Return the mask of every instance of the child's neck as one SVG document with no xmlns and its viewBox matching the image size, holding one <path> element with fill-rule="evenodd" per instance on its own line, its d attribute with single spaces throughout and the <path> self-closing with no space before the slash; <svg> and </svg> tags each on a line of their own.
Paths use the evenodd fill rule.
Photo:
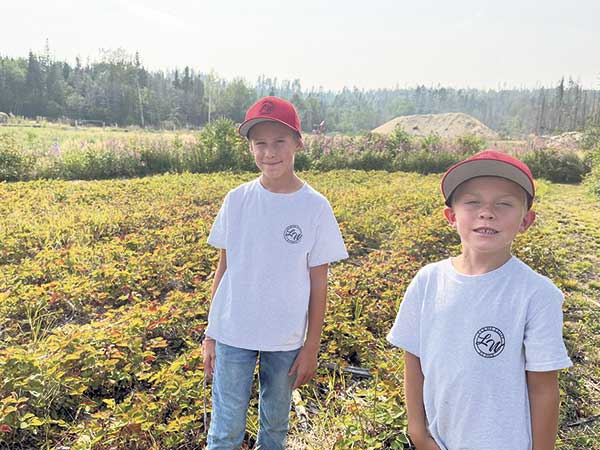
<svg viewBox="0 0 600 450">
<path fill-rule="evenodd" d="M 462 251 L 464 252 L 460 255 L 451 259 L 452 265 L 457 272 L 467 275 L 481 275 L 497 269 L 506 263 L 512 256 L 510 252 L 493 255 L 486 254 L 482 255 Z"/>
<path fill-rule="evenodd" d="M 259 177 L 259 181 L 264 188 L 271 192 L 276 193 L 291 193 L 295 192 L 301 188 L 305 184 L 302 180 L 293 173 L 289 176 L 284 178 L 277 178 L 275 179 L 267 177 L 263 174 Z"/>
</svg>

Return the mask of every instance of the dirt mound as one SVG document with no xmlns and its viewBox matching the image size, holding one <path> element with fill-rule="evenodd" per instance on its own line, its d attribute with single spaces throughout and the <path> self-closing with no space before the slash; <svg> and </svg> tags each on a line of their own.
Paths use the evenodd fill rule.
<svg viewBox="0 0 600 450">
<path fill-rule="evenodd" d="M 373 130 L 374 133 L 389 134 L 398 126 L 411 135 L 416 136 L 424 136 L 432 134 L 436 134 L 445 139 L 452 139 L 460 136 L 471 135 L 491 140 L 500 139 L 497 133 L 473 117 L 463 113 L 445 113 L 443 114 L 433 114 L 402 116 L 395 118 Z"/>
<path fill-rule="evenodd" d="M 583 133 L 579 132 L 565 132 L 565 133 L 547 138 L 546 143 L 548 147 L 552 148 L 573 150 L 581 148 L 582 141 L 583 137 Z"/>
</svg>

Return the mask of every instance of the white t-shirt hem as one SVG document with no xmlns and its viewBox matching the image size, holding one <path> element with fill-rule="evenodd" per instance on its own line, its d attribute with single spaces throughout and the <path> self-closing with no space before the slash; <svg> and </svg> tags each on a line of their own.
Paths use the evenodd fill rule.
<svg viewBox="0 0 600 450">
<path fill-rule="evenodd" d="M 349 256 L 347 252 L 322 260 L 318 260 L 309 264 L 309 268 L 312 268 L 317 267 L 321 265 L 328 264 L 345 259 Z"/>
<path fill-rule="evenodd" d="M 396 339 L 394 337 L 391 333 L 386 336 L 387 341 L 393 345 L 418 357 L 420 357 L 420 355 L 419 351 L 417 347 L 409 344 L 404 343 L 402 340 Z"/>
<path fill-rule="evenodd" d="M 210 237 L 207 239 L 207 243 L 212 246 L 216 248 L 222 249 L 226 249 L 226 245 L 224 241 L 221 241 Z"/>
<path fill-rule="evenodd" d="M 229 346 L 238 348 L 242 349 L 258 351 L 289 351 L 296 350 L 303 347 L 303 342 L 291 344 L 292 345 L 276 345 L 262 344 L 248 345 L 248 342 L 245 341 L 241 342 L 237 342 L 233 340 L 228 339 L 211 330 L 207 330 L 207 334 L 214 340 Z"/>
</svg>

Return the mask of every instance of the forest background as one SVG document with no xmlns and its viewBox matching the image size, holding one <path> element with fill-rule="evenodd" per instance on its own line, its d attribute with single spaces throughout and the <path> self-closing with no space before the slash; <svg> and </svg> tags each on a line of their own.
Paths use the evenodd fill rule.
<svg viewBox="0 0 600 450">
<path fill-rule="evenodd" d="M 355 133 L 372 129 L 397 116 L 415 114 L 454 112 L 458 111 L 470 114 L 506 137 L 523 137 L 529 134 L 543 135 L 581 129 L 600 125 L 600 90 L 585 88 L 578 81 L 568 77 L 556 81 L 555 85 L 532 88 L 502 87 L 487 90 L 424 85 L 370 90 L 345 88 L 338 91 L 319 89 L 303 89 L 300 80 L 279 80 L 275 77 L 260 76 L 253 85 L 241 77 L 226 81 L 213 71 L 204 73 L 188 67 L 149 71 L 145 67 L 138 53 L 132 55 L 123 50 L 104 50 L 96 60 L 83 61 L 78 57 L 74 64 L 54 58 L 47 45 L 42 55 L 30 51 L 27 57 L 0 56 L 0 111 L 14 115 L 35 118 L 43 117 L 55 121 L 94 120 L 107 125 L 152 127 L 158 129 L 199 128 L 216 118 L 227 118 L 240 123 L 249 105 L 262 96 L 275 95 L 290 99 L 298 109 L 304 131 L 313 131 L 324 121 L 327 132 Z"/>
</svg>

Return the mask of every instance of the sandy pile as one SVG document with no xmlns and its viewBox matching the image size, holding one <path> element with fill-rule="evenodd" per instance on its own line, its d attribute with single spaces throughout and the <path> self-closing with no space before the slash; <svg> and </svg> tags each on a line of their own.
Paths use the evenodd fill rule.
<svg viewBox="0 0 600 450">
<path fill-rule="evenodd" d="M 567 149 L 572 150 L 581 148 L 583 133 L 579 132 L 565 132 L 565 133 L 547 138 L 546 143 L 548 147 L 560 149 Z"/>
<path fill-rule="evenodd" d="M 394 119 L 374 129 L 373 133 L 390 134 L 398 126 L 411 135 L 416 136 L 424 136 L 432 134 L 436 134 L 445 139 L 452 139 L 460 136 L 471 135 L 484 138 L 490 140 L 499 139 L 499 135 L 494 131 L 473 117 L 463 113 L 446 113 L 442 114 L 432 114 L 401 116 Z"/>
</svg>

